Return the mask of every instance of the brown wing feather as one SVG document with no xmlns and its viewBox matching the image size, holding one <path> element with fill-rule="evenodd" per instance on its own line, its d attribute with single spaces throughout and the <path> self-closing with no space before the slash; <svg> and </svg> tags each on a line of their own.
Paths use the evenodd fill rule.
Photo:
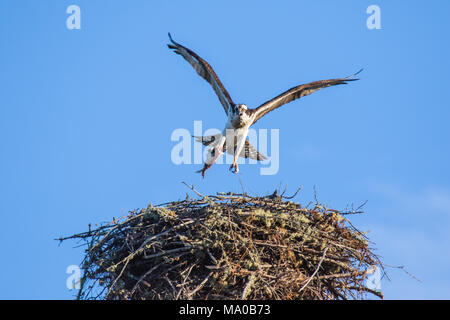
<svg viewBox="0 0 450 320">
<path fill-rule="evenodd" d="M 174 50 L 175 53 L 179 54 L 186 60 L 187 60 L 200 76 L 204 79 L 212 86 L 222 105 L 226 113 L 228 114 L 228 110 L 235 105 L 227 91 L 210 65 L 193 51 L 179 44 L 174 41 L 169 32 L 169 37 L 172 44 L 168 44 L 169 48 Z"/>
<path fill-rule="evenodd" d="M 253 123 L 257 121 L 266 114 L 275 109 L 294 100 L 298 99 L 302 97 L 310 94 L 320 89 L 336 85 L 345 84 L 349 81 L 354 81 L 360 79 L 352 79 L 347 77 L 347 78 L 334 79 L 324 80 L 315 81 L 310 83 L 304 84 L 294 87 L 290 89 L 270 100 L 266 102 L 260 106 L 250 111 L 257 114 Z"/>
</svg>

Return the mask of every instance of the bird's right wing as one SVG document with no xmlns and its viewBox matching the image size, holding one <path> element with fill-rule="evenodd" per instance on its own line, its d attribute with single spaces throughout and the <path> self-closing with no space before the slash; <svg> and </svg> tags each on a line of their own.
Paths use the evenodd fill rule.
<svg viewBox="0 0 450 320">
<path fill-rule="evenodd" d="M 179 44 L 174 41 L 169 32 L 169 37 L 172 44 L 168 44 L 168 47 L 176 53 L 181 55 L 184 59 L 188 61 L 191 65 L 203 79 L 204 79 L 211 85 L 219 99 L 227 115 L 230 109 L 234 108 L 235 104 L 232 100 L 229 94 L 210 65 L 193 51 Z"/>
<path fill-rule="evenodd" d="M 350 81 L 354 81 L 359 79 L 350 78 L 350 77 L 334 79 L 316 81 L 294 87 L 290 89 L 270 100 L 266 102 L 260 106 L 256 108 L 250 110 L 256 115 L 253 124 L 268 113 L 283 105 L 312 93 L 323 88 L 343 84 L 345 84 Z M 362 69 L 356 73 L 352 76 L 356 75 L 362 71 Z"/>
</svg>

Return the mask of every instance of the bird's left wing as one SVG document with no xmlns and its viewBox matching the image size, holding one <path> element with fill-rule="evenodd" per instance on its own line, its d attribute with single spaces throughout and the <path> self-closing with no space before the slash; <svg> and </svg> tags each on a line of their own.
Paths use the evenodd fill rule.
<svg viewBox="0 0 450 320">
<path fill-rule="evenodd" d="M 226 114 L 228 115 L 229 110 L 235 106 L 235 104 L 232 100 L 229 94 L 210 65 L 193 51 L 181 45 L 174 41 L 169 32 L 169 37 L 172 44 L 168 44 L 169 48 L 174 50 L 174 52 L 181 55 L 184 59 L 188 61 L 191 65 L 203 79 L 204 79 L 211 85 L 219 99 L 224 109 Z"/>
<path fill-rule="evenodd" d="M 266 114 L 279 107 L 292 101 L 312 93 L 323 88 L 343 84 L 345 84 L 350 81 L 360 80 L 359 79 L 349 78 L 356 75 L 363 70 L 361 70 L 351 76 L 344 78 L 324 80 L 315 81 L 310 83 L 300 85 L 292 88 L 270 100 L 266 102 L 260 106 L 251 111 L 256 114 L 255 118 L 253 124 Z"/>
</svg>

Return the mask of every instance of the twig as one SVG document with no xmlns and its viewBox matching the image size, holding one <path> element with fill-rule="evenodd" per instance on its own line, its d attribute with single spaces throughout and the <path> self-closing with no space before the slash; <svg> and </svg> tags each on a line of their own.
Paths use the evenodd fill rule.
<svg viewBox="0 0 450 320">
<path fill-rule="evenodd" d="M 250 293 L 251 292 L 251 288 L 253 285 L 255 281 L 256 277 L 254 273 L 252 273 L 249 278 L 243 291 L 241 297 L 242 300 L 245 300 Z"/>
<path fill-rule="evenodd" d="M 211 277 L 212 272 L 210 272 L 206 277 L 192 292 L 188 293 L 188 299 L 191 299 L 195 294 L 197 292 L 203 288 L 203 287 L 209 279 L 210 275 Z"/>
<path fill-rule="evenodd" d="M 284 199 L 288 199 L 289 200 L 294 198 L 302 188 L 304 186 L 302 186 L 297 189 L 297 190 L 292 196 L 288 197 L 282 195 L 282 196 Z"/>
<path fill-rule="evenodd" d="M 422 281 L 407 271 L 404 267 L 405 266 L 394 266 L 386 264 L 384 266 L 392 268 L 396 268 L 401 270 L 407 274 L 409 276 L 419 282 L 423 282 Z"/>
<path fill-rule="evenodd" d="M 299 291 L 300 292 L 306 287 L 316 274 L 318 271 L 322 263 L 325 258 L 326 253 L 328 249 L 328 247 L 326 247 L 323 253 L 321 260 L 320 260 L 316 269 L 313 273 L 309 278 L 307 281 Z"/>
<path fill-rule="evenodd" d="M 195 192 L 196 194 L 204 199 L 208 199 L 208 197 L 203 195 L 204 194 L 199 193 L 193 186 L 194 185 L 190 185 L 183 181 L 181 182 L 186 185 L 189 188 Z"/>
</svg>

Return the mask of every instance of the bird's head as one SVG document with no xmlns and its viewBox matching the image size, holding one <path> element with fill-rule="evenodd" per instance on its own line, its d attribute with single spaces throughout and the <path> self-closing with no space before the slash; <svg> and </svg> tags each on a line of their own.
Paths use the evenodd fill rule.
<svg viewBox="0 0 450 320">
<path fill-rule="evenodd" d="M 248 112 L 248 107 L 244 104 L 240 104 L 236 105 L 235 110 L 236 110 L 234 116 L 233 116 L 236 128 L 237 127 L 242 127 L 248 125 L 251 119 L 250 115 Z"/>
<path fill-rule="evenodd" d="M 239 116 L 243 116 L 243 115 L 247 113 L 245 112 L 249 109 L 248 108 L 245 104 L 238 104 L 236 107 L 236 108 L 238 112 Z"/>
</svg>

